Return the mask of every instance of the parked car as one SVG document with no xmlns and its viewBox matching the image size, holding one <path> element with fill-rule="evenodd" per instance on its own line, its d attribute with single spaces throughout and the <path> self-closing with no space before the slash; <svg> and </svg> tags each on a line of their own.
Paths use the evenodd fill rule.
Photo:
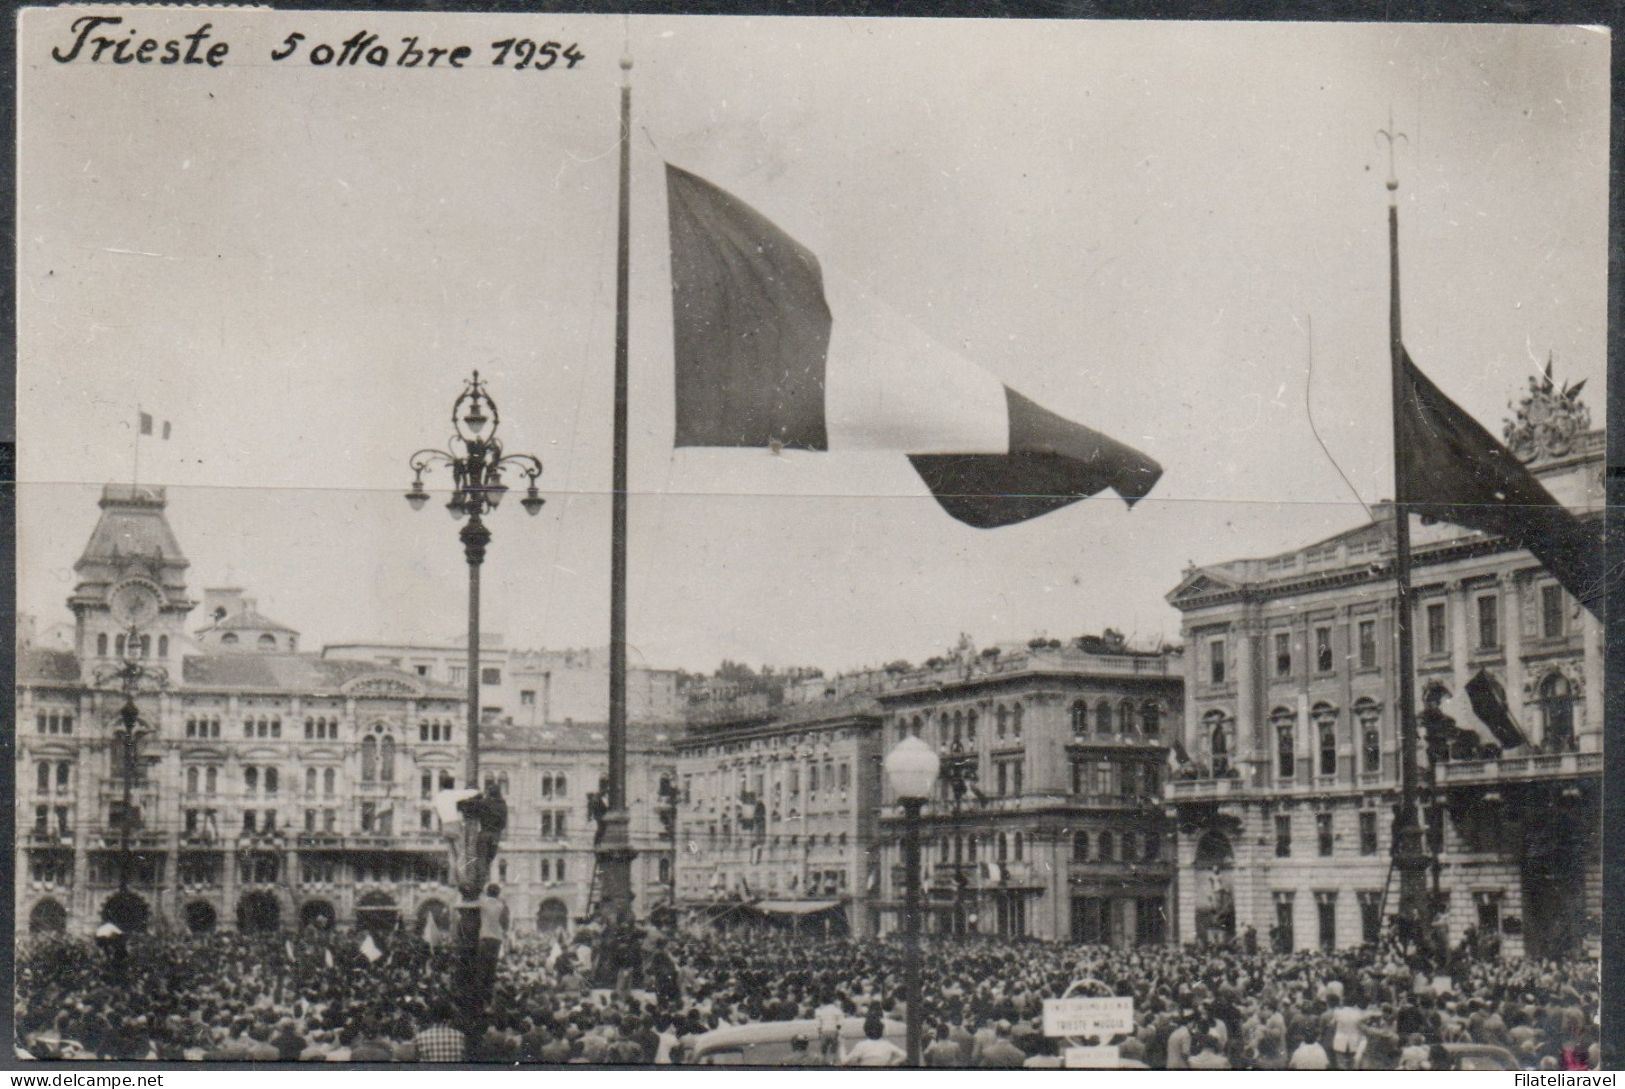
<svg viewBox="0 0 1625 1089">
<path fill-rule="evenodd" d="M 799 1020 L 760 1022 L 719 1029 L 685 1039 L 689 1063 L 699 1065 L 782 1066 L 792 1054 L 792 1039 L 803 1035 L 810 1041 L 808 1050 L 815 1057 L 822 1053 L 817 1021 L 810 1019 Z M 845 1017 L 839 1027 L 839 1040 L 844 1050 L 865 1039 L 863 1017 Z M 884 1038 L 901 1048 L 906 1048 L 906 1026 L 899 1021 L 883 1020 Z"/>
<path fill-rule="evenodd" d="M 1461 1042 L 1455 1042 L 1442 1045 L 1451 1058 L 1451 1069 L 1461 1071 L 1483 1071 L 1490 1070 L 1515 1071 L 1523 1069 L 1515 1056 L 1505 1048 L 1495 1045 Z"/>
</svg>

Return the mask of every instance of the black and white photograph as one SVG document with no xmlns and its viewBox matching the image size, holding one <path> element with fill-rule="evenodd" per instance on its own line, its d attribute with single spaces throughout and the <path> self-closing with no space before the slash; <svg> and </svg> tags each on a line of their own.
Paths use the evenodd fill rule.
<svg viewBox="0 0 1625 1089">
<path fill-rule="evenodd" d="M 1599 26 L 568 14 L 98 5 L 24 8 L 15 21 L 16 578 L 13 1069 L 479 1065 L 1587 1072 L 1617 1065 L 1602 1045 L 1605 524 L 1611 31 Z"/>
</svg>

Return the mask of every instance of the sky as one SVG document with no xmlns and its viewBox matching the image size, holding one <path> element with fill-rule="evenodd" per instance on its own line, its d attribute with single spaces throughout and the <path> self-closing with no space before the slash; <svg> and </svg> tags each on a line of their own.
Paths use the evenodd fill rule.
<svg viewBox="0 0 1625 1089">
<path fill-rule="evenodd" d="M 598 646 L 607 639 L 618 59 L 630 47 L 633 91 L 629 643 L 645 662 L 704 670 L 724 659 L 835 670 L 933 655 L 967 632 L 979 643 L 1117 629 L 1143 640 L 1178 639 L 1180 617 L 1164 600 L 1187 566 L 1296 548 L 1363 521 L 1362 504 L 1390 496 L 1386 149 L 1378 129 L 1404 132 L 1396 147 L 1405 341 L 1417 364 L 1492 431 L 1550 352 L 1560 379 L 1588 380 L 1599 427 L 1605 366 L 1609 36 L 1593 28 L 340 13 L 121 9 L 128 29 L 165 41 L 207 23 L 229 50 L 220 67 L 56 63 L 79 9 L 28 9 L 19 26 L 18 282 L 19 609 L 59 622 L 102 483 L 131 479 L 137 405 L 173 426 L 170 440 L 141 439 L 139 479 L 168 487 L 170 520 L 191 562 L 189 588 L 239 584 L 312 647 L 336 641 L 440 641 L 464 628 L 465 569 L 451 518 L 406 506 L 407 455 L 445 442 L 450 404 L 473 367 L 491 381 L 508 450 L 540 454 L 547 507 L 536 520 L 505 504 L 485 569 L 485 627 L 517 646 Z M 1110 492 L 1018 526 L 978 531 L 948 518 L 901 455 L 675 449 L 663 160 L 730 190 L 909 322 L 1043 405 L 1147 452 L 1166 469 L 1154 492 L 1131 510 Z M 471 44 L 465 68 L 311 67 L 308 49 L 366 28 L 388 47 Z M 584 61 L 539 72 L 491 66 L 491 41 L 527 36 L 576 43 Z M 307 35 L 287 61 L 269 59 L 292 32 Z"/>
</svg>

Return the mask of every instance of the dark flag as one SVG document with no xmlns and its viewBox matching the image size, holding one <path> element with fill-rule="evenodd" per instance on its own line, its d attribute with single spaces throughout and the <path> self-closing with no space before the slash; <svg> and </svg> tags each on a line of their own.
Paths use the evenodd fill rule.
<svg viewBox="0 0 1625 1089">
<path fill-rule="evenodd" d="M 1416 366 L 1406 352 L 1403 358 L 1402 385 L 1397 394 L 1398 445 L 1403 450 L 1397 500 L 1416 514 L 1502 536 L 1529 550 L 1576 599 L 1596 614 L 1602 601 L 1602 523 L 1582 520 L 1559 504 L 1533 474 L 1509 451 L 1439 389 Z"/>
<path fill-rule="evenodd" d="M 1525 736 L 1512 716 L 1501 685 L 1483 668 L 1466 684 L 1466 692 L 1475 715 L 1488 727 L 1504 750 L 1515 749 L 1527 743 Z"/>
<path fill-rule="evenodd" d="M 1009 388 L 983 368 L 934 343 L 871 299 L 826 276 L 816 256 L 748 204 L 693 174 L 667 164 L 674 341 L 677 446 L 758 446 L 816 451 L 874 449 L 903 453 L 946 512 L 967 525 L 990 528 L 1024 522 L 1110 488 L 1132 505 L 1150 491 L 1163 470 L 1154 460 L 1121 442 L 1050 411 Z"/>
</svg>

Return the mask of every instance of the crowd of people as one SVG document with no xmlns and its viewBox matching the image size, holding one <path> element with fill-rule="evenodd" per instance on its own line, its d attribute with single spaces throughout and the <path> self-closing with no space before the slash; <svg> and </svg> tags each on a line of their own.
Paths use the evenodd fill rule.
<svg viewBox="0 0 1625 1089">
<path fill-rule="evenodd" d="M 399 932 L 368 941 L 355 934 L 303 931 L 295 935 L 133 935 L 117 960 L 90 942 L 58 937 L 18 949 L 16 1002 L 19 1054 L 32 1058 L 158 1060 L 676 1064 L 692 1059 L 695 1038 L 719 1027 L 840 1016 L 866 1018 L 869 1038 L 832 1051 L 800 1038 L 791 1053 L 798 1064 L 895 1065 L 903 1055 L 880 1026 L 905 1019 L 901 944 L 890 940 L 813 938 L 771 933 L 641 932 L 635 950 L 623 940 L 614 988 L 592 970 L 594 935 L 512 941 L 501 951 L 488 1012 L 472 1021 L 451 1000 L 455 951 Z M 927 943 L 924 949 L 926 1064 L 936 1066 L 1020 1066 L 1065 1044 L 1042 1035 L 1042 1002 L 1084 978 L 1099 992 L 1133 997 L 1134 1032 L 1112 1039 L 1123 1059 L 1167 1069 L 1429 1069 L 1450 1065 L 1449 1044 L 1468 1042 L 1505 1048 L 1526 1069 L 1581 1070 L 1599 1067 L 1597 961 L 1540 962 L 1462 955 L 1451 964 L 1418 973 L 1396 950 L 1264 952 L 1238 946 L 1109 948 L 981 938 Z"/>
</svg>

